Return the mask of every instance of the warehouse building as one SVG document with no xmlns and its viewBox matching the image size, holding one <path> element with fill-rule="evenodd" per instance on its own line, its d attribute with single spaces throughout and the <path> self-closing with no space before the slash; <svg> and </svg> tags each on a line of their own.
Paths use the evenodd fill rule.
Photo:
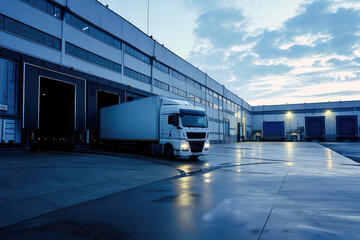
<svg viewBox="0 0 360 240">
<path fill-rule="evenodd" d="M 38 142 L 87 144 L 96 140 L 98 127 L 98 113 L 100 108 L 148 96 L 159 95 L 190 100 L 194 105 L 205 107 L 208 117 L 212 142 L 228 142 L 250 140 L 252 131 L 251 106 L 206 74 L 172 52 L 114 12 L 95 0 L 12 0 L 2 2 L 0 10 L 0 137 L 1 143 L 18 143 L 29 144 Z"/>
<path fill-rule="evenodd" d="M 343 102 L 335 102 L 292 104 L 265 106 L 260 106 L 252 107 L 252 113 L 253 119 L 252 124 L 252 140 L 258 141 L 263 140 L 311 141 L 313 140 L 322 141 L 330 141 L 357 140 L 359 136 L 358 133 L 360 128 L 359 124 L 360 110 L 360 101 L 347 101 Z"/>
<path fill-rule="evenodd" d="M 208 115 L 211 142 L 226 142 L 272 140 L 302 141 L 309 140 L 358 140 L 360 101 L 276 105 L 253 107 L 200 70 L 175 54 L 152 38 L 96 0 L 13 0 L 3 1 L 0 10 L 0 143 L 22 143 L 28 146 L 39 142 L 52 144 L 69 143 L 74 145 L 89 144 L 97 140 L 100 108 L 148 96 L 158 95 L 181 99 L 187 99 L 195 105 L 204 107 Z"/>
</svg>

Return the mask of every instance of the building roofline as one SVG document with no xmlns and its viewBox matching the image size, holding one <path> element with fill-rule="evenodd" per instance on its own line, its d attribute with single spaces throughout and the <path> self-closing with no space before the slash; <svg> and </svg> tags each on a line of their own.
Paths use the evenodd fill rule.
<svg viewBox="0 0 360 240">
<path fill-rule="evenodd" d="M 360 108 L 360 100 L 348 100 L 344 101 L 338 100 L 340 101 L 336 101 L 320 102 L 312 102 L 308 103 L 304 102 L 305 103 L 300 103 L 282 104 L 264 105 L 252 106 L 252 108 L 268 107 L 283 106 L 289 106 L 294 105 L 298 106 L 303 105 L 320 104 L 328 104 L 343 103 L 358 102 Z"/>
<path fill-rule="evenodd" d="M 147 37 L 151 39 L 153 41 L 157 43 L 173 54 L 177 57 L 184 61 L 193 67 L 198 70 L 205 75 L 205 76 L 210 78 L 224 88 L 236 96 L 244 102 L 251 106 L 249 103 L 242 98 L 240 97 L 229 89 L 228 89 L 222 84 L 210 76 L 199 68 L 195 66 L 191 63 L 185 59 L 176 54 L 175 52 L 166 47 L 166 46 L 155 39 L 154 39 L 152 35 L 149 36 L 149 35 L 135 25 L 129 21 L 113 10 L 106 6 L 102 3 L 97 0 L 93 0 L 102 6 L 103 7 L 115 14 L 119 17 L 124 20 L 128 23 L 130 24 L 138 30 Z"/>
</svg>

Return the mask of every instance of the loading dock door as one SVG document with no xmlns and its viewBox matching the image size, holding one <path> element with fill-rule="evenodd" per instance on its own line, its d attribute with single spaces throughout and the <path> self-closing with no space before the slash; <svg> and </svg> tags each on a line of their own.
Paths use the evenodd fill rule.
<svg viewBox="0 0 360 240">
<path fill-rule="evenodd" d="M 284 121 L 270 121 L 268 122 L 263 122 L 263 139 L 266 140 L 276 140 L 280 141 L 285 139 L 284 128 Z"/>
<path fill-rule="evenodd" d="M 318 116 L 314 117 L 305 117 L 305 123 L 306 139 L 307 141 L 316 140 L 324 140 L 325 138 L 325 117 L 323 116 Z"/>
<path fill-rule="evenodd" d="M 120 96 L 117 94 L 107 92 L 103 91 L 98 91 L 97 94 L 97 106 L 98 110 L 104 107 L 105 107 L 118 104 L 120 103 Z"/>
<path fill-rule="evenodd" d="M 75 130 L 75 84 L 66 83 L 61 81 L 53 80 L 45 78 L 41 78 L 40 83 L 40 97 L 39 130 L 39 136 L 42 141 L 55 141 L 54 144 L 58 141 L 73 141 L 73 133 Z"/>
<path fill-rule="evenodd" d="M 353 140 L 357 139 L 358 135 L 358 129 L 357 131 L 358 126 L 358 122 L 357 115 L 348 115 L 346 116 L 336 116 L 336 125 L 337 139 L 340 140 L 348 139 L 349 140 Z"/>
</svg>

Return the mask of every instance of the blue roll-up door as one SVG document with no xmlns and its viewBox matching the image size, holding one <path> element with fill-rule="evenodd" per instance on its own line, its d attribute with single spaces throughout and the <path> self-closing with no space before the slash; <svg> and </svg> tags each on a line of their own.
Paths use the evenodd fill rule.
<svg viewBox="0 0 360 240">
<path fill-rule="evenodd" d="M 323 116 L 318 116 L 314 117 L 305 117 L 305 126 L 306 140 L 310 141 L 313 140 L 324 140 L 325 138 L 325 117 Z"/>
<path fill-rule="evenodd" d="M 336 124 L 337 140 L 341 140 L 345 139 L 354 140 L 358 138 L 358 131 L 357 126 L 358 128 L 358 122 L 357 115 L 346 115 L 344 116 L 336 116 Z"/>
<path fill-rule="evenodd" d="M 283 140 L 285 139 L 284 128 L 284 121 L 271 121 L 267 122 L 263 122 L 263 139 L 266 140 Z"/>
</svg>

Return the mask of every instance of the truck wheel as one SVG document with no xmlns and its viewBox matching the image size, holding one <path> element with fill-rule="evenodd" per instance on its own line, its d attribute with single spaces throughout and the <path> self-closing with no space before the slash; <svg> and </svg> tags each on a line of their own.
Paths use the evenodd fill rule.
<svg viewBox="0 0 360 240">
<path fill-rule="evenodd" d="M 173 148 L 171 144 L 166 144 L 164 148 L 164 156 L 168 159 L 174 159 L 174 152 Z"/>
</svg>

